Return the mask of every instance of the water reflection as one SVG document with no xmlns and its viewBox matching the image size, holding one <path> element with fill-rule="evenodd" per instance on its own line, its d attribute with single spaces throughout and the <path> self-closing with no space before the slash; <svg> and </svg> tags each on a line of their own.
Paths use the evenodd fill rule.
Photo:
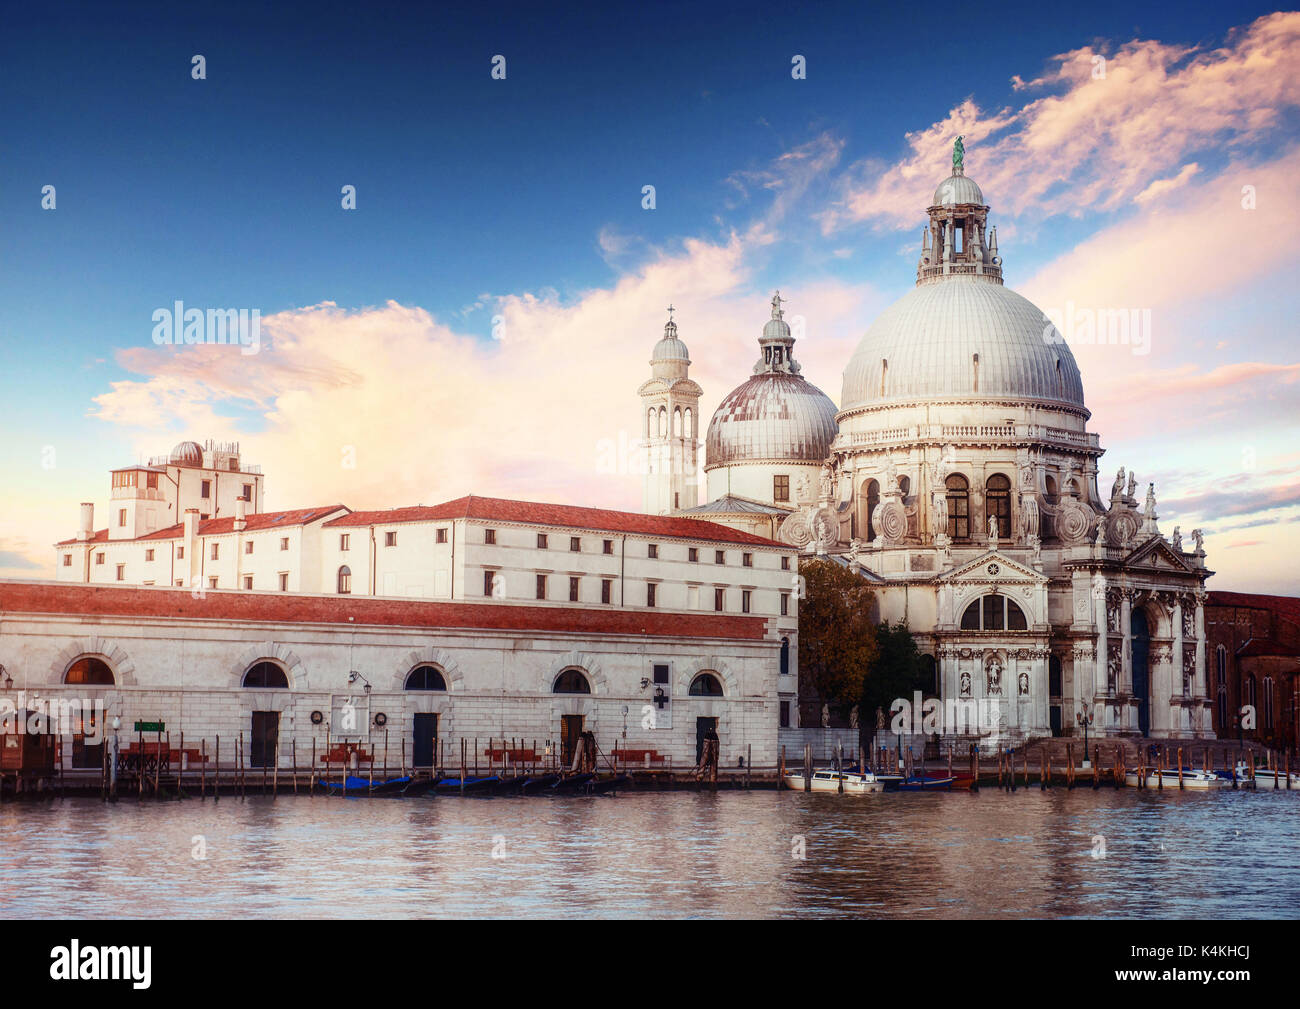
<svg viewBox="0 0 1300 1009">
<path fill-rule="evenodd" d="M 616 798 L 376 800 L 295 797 L 199 800 L 162 804 L 75 799 L 0 807 L 0 913 L 7 917 L 324 917 L 605 916 L 609 917 L 908 916 L 939 917 L 1300 917 L 1300 794 L 1029 790 L 1012 793 L 901 794 L 855 797 L 782 793 L 626 794 Z M 191 855 L 201 837 L 208 858 Z"/>
</svg>

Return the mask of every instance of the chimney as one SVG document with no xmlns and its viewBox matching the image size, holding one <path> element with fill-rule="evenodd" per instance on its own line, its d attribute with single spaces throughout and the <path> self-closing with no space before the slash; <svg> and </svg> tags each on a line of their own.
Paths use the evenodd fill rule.
<svg viewBox="0 0 1300 1009">
<path fill-rule="evenodd" d="M 77 539 L 80 541 L 87 541 L 93 538 L 94 531 L 93 524 L 94 507 L 93 503 L 84 502 L 80 504 L 80 524 Z"/>
<path fill-rule="evenodd" d="M 196 555 L 199 548 L 198 528 L 199 524 L 199 512 L 197 508 L 185 509 L 183 520 L 183 543 L 185 547 L 190 570 L 197 573 L 200 569 L 199 559 Z"/>
<path fill-rule="evenodd" d="M 245 530 L 247 525 L 246 520 L 246 500 L 241 496 L 235 500 L 235 515 L 232 528 L 236 532 L 241 532 Z"/>
</svg>

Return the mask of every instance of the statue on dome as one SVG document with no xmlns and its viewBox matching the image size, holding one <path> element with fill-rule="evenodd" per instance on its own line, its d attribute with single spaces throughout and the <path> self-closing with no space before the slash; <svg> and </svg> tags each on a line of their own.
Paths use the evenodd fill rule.
<svg viewBox="0 0 1300 1009">
<path fill-rule="evenodd" d="M 1171 538 L 1171 546 L 1174 551 L 1181 553 L 1183 549 L 1182 544 L 1182 538 L 1180 526 L 1175 526 Z"/>
<path fill-rule="evenodd" d="M 1124 488 L 1125 478 L 1125 469 L 1122 465 L 1118 471 L 1114 482 L 1112 486 L 1111 499 L 1114 500 L 1122 494 Z"/>
<path fill-rule="evenodd" d="M 964 148 L 963 137 L 959 135 L 954 142 L 952 161 L 954 174 L 958 174 L 962 172 L 964 167 Z"/>
</svg>

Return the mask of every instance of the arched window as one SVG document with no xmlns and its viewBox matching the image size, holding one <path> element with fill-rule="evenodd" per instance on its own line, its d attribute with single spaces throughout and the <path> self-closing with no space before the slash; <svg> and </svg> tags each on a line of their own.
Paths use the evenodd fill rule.
<svg viewBox="0 0 1300 1009">
<path fill-rule="evenodd" d="M 337 580 L 337 590 L 338 594 L 350 594 L 351 590 L 351 573 L 350 566 L 344 565 L 338 569 Z"/>
<path fill-rule="evenodd" d="M 1051 475 L 1045 476 L 1045 497 L 1048 504 L 1055 505 L 1058 499 L 1057 486 L 1057 480 Z"/>
<path fill-rule="evenodd" d="M 1049 697 L 1058 698 L 1064 694 L 1063 686 L 1062 663 L 1060 657 L 1052 653 L 1049 658 Z"/>
<path fill-rule="evenodd" d="M 582 671 L 574 668 L 570 668 L 563 671 L 556 679 L 553 686 L 553 693 L 580 694 L 591 694 L 589 681 Z"/>
<path fill-rule="evenodd" d="M 906 499 L 910 494 L 910 477 L 903 475 L 899 477 L 898 483 L 902 496 Z"/>
<path fill-rule="evenodd" d="M 1262 701 L 1262 725 L 1265 730 L 1270 731 L 1274 730 L 1274 682 L 1271 676 L 1265 676 L 1262 681 L 1263 694 Z"/>
<path fill-rule="evenodd" d="M 434 666 L 426 664 L 416 667 L 408 675 L 405 682 L 404 689 L 410 691 L 443 691 L 447 690 L 445 680 L 441 671 Z"/>
<path fill-rule="evenodd" d="M 242 684 L 243 688 L 256 689 L 288 689 L 288 683 L 286 673 L 278 664 L 268 661 L 263 661 L 255 664 L 248 669 L 244 675 Z"/>
<path fill-rule="evenodd" d="M 979 394 L 979 374 L 980 362 L 979 353 L 973 354 L 973 392 Z"/>
<path fill-rule="evenodd" d="M 653 437 L 656 423 L 655 419 L 656 415 L 656 410 L 652 407 L 647 410 L 645 433 L 646 438 Z"/>
<path fill-rule="evenodd" d="M 667 412 L 665 407 L 661 406 L 658 413 L 658 433 L 659 437 L 667 437 Z"/>
<path fill-rule="evenodd" d="M 921 678 L 923 689 L 927 694 L 938 696 L 941 692 L 938 676 L 938 665 L 934 656 L 923 653 L 920 657 L 921 671 Z"/>
<path fill-rule="evenodd" d="M 780 667 L 780 675 L 789 675 L 790 642 L 788 637 L 781 638 Z"/>
<path fill-rule="evenodd" d="M 1010 480 L 1005 476 L 998 473 L 988 479 L 986 486 L 986 506 L 987 514 L 997 519 L 998 536 L 1002 538 L 1010 538 L 1011 531 Z"/>
<path fill-rule="evenodd" d="M 675 437 L 681 437 L 683 433 L 682 420 L 682 413 L 680 408 L 675 408 L 673 418 L 673 433 Z"/>
<path fill-rule="evenodd" d="M 886 394 L 886 387 L 888 371 L 888 363 L 887 359 L 882 359 L 881 366 L 880 396 L 883 398 Z"/>
<path fill-rule="evenodd" d="M 63 681 L 67 684 L 96 685 L 115 685 L 115 677 L 110 667 L 100 659 L 86 655 L 74 662 L 68 669 Z"/>
<path fill-rule="evenodd" d="M 1005 630 L 1018 631 L 1028 630 L 1026 614 L 1019 605 L 1004 595 L 996 593 L 984 596 L 971 602 L 963 613 L 960 626 L 962 630 L 1001 631 Z"/>
<path fill-rule="evenodd" d="M 689 690 L 689 696 L 719 697 L 723 696 L 723 689 L 720 681 L 715 675 L 709 672 L 701 672 L 692 681 Z"/>
<path fill-rule="evenodd" d="M 1256 680 L 1254 674 L 1250 674 L 1245 678 L 1244 685 L 1244 697 L 1243 704 L 1250 707 L 1258 716 Z"/>
<path fill-rule="evenodd" d="M 1219 645 L 1216 650 L 1217 694 L 1216 701 L 1218 721 L 1218 727 L 1222 730 L 1229 728 L 1228 713 L 1226 660 L 1226 649 L 1223 645 Z"/>
<path fill-rule="evenodd" d="M 880 485 L 875 479 L 868 481 L 866 492 L 866 502 L 867 514 L 866 521 L 868 542 L 874 541 L 877 535 L 874 525 L 873 514 L 880 501 Z"/>
<path fill-rule="evenodd" d="M 684 416 L 684 429 L 685 437 L 690 438 L 694 438 L 694 416 L 691 408 L 686 408 Z"/>
<path fill-rule="evenodd" d="M 955 541 L 964 541 L 970 538 L 969 508 L 969 485 L 965 477 L 959 474 L 952 474 L 946 478 L 946 496 L 948 519 L 947 535 Z"/>
</svg>

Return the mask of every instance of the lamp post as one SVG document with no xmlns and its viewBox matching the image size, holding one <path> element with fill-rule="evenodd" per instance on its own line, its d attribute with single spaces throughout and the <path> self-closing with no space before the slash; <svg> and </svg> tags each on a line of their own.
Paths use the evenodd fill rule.
<svg viewBox="0 0 1300 1009">
<path fill-rule="evenodd" d="M 1090 768 L 1088 733 L 1089 727 L 1092 723 L 1094 718 L 1094 713 L 1089 710 L 1088 704 L 1086 700 L 1081 702 L 1081 711 L 1076 713 L 1076 720 L 1079 725 L 1083 727 L 1085 738 L 1085 744 L 1083 758 L 1081 765 L 1082 768 Z"/>
</svg>

